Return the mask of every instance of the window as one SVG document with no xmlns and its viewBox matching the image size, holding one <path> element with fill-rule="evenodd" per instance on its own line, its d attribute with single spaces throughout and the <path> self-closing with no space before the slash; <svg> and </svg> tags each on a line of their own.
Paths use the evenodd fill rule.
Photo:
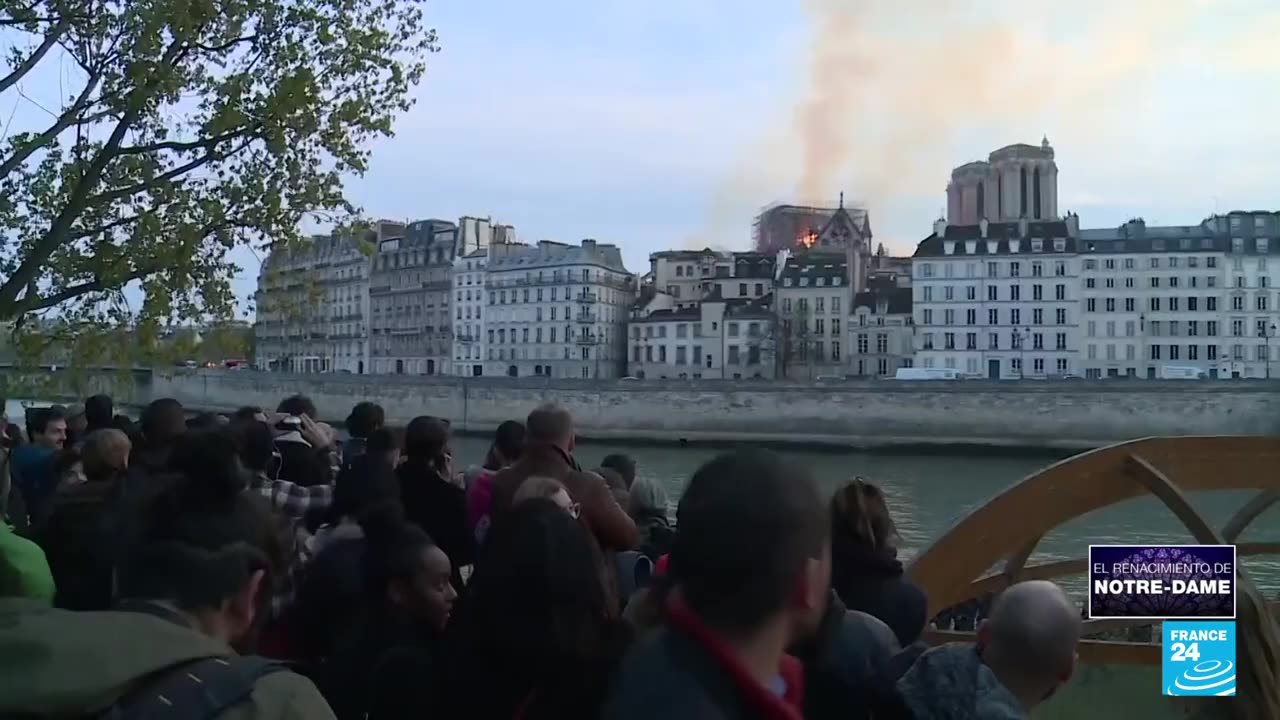
<svg viewBox="0 0 1280 720">
<path fill-rule="evenodd" d="M 1058 350 L 1067 350 L 1067 337 L 1066 333 L 1057 333 L 1055 340 L 1055 348 Z"/>
<path fill-rule="evenodd" d="M 930 350 L 934 349 L 933 337 L 933 333 L 923 333 L 923 342 L 922 346 L 924 350 Z"/>
<path fill-rule="evenodd" d="M 1096 336 L 1096 321 L 1090 320 L 1087 324 L 1087 336 L 1092 337 Z"/>
<path fill-rule="evenodd" d="M 1015 261 L 1010 263 L 1010 277 L 1020 277 L 1020 263 Z"/>
<path fill-rule="evenodd" d="M 1104 261 L 1105 263 L 1105 269 L 1110 270 L 1114 270 L 1116 266 L 1114 258 L 1109 258 Z"/>
<path fill-rule="evenodd" d="M 1218 336 L 1218 325 L 1217 321 L 1206 321 L 1206 336 Z"/>
<path fill-rule="evenodd" d="M 999 325 L 998 313 L 998 309 L 989 309 L 988 314 L 988 325 Z"/>
<path fill-rule="evenodd" d="M 888 335 L 884 333 L 877 333 L 877 353 L 884 354 L 888 352 Z"/>
<path fill-rule="evenodd" d="M 1084 270 L 1097 270 L 1097 261 L 1093 259 L 1086 259 L 1084 262 Z"/>
<path fill-rule="evenodd" d="M 1020 313 L 1020 309 L 1015 308 L 1010 311 L 1010 320 L 1011 324 L 1016 325 L 1021 324 Z"/>
<path fill-rule="evenodd" d="M 1149 284 L 1151 288 L 1160 288 L 1160 277 L 1150 277 L 1149 280 Z"/>
<path fill-rule="evenodd" d="M 1037 374 L 1044 374 L 1044 360 L 1041 358 L 1035 358 L 1033 361 L 1033 372 Z"/>
<path fill-rule="evenodd" d="M 1218 356 L 1218 351 L 1217 346 L 1212 344 L 1206 346 L 1206 360 L 1211 360 L 1209 361 L 1217 360 Z"/>
<path fill-rule="evenodd" d="M 841 312 L 841 304 L 839 296 L 832 296 L 830 306 L 831 308 L 831 312 L 837 314 Z"/>
<path fill-rule="evenodd" d="M 922 313 L 922 318 L 923 324 L 928 325 L 933 325 L 933 313 L 932 309 L 925 308 Z"/>
<path fill-rule="evenodd" d="M 1020 301 L 1020 285 L 1012 285 L 1010 288 L 1010 300 L 1015 301 Z"/>
<path fill-rule="evenodd" d="M 1038 325 L 1043 324 L 1043 309 L 1039 308 L 1035 308 L 1033 311 L 1033 324 Z"/>
<path fill-rule="evenodd" d="M 1115 321 L 1107 321 L 1106 326 L 1106 333 L 1107 337 L 1115 337 L 1115 331 L 1116 325 Z"/>
<path fill-rule="evenodd" d="M 1154 344 L 1150 346 L 1150 360 L 1161 360 L 1161 346 Z"/>
<path fill-rule="evenodd" d="M 1055 263 L 1055 276 L 1061 277 L 1066 276 L 1066 263 L 1063 261 L 1059 261 Z M 1059 247 L 1057 241 L 1055 241 L 1055 248 Z"/>
<path fill-rule="evenodd" d="M 1043 350 L 1043 334 L 1039 333 L 1034 333 L 1032 337 L 1033 341 L 1033 349 L 1038 350 Z"/>
<path fill-rule="evenodd" d="M 1160 266 L 1160 261 L 1158 257 L 1152 257 L 1149 261 L 1150 268 L 1154 269 L 1158 269 Z"/>
<path fill-rule="evenodd" d="M 955 311 L 951 309 L 944 310 L 944 324 L 949 326 L 955 324 Z"/>
<path fill-rule="evenodd" d="M 951 350 L 955 349 L 955 334 L 951 332 L 944 333 L 944 349 Z"/>
<path fill-rule="evenodd" d="M 739 324 L 736 322 L 731 322 L 727 324 L 729 338 L 734 338 L 739 337 Z M 821 332 L 822 320 L 816 320 L 819 334 Z"/>
<path fill-rule="evenodd" d="M 944 300 L 950 301 L 954 299 L 954 290 L 953 286 L 946 286 L 944 289 Z"/>
<path fill-rule="evenodd" d="M 1032 268 L 1032 277 L 1041 277 L 1043 274 L 1043 264 L 1040 262 L 1033 262 L 1031 266 Z M 1033 245 L 1039 244 L 1039 241 L 1033 241 Z"/>
<path fill-rule="evenodd" d="M 1149 310 L 1155 312 L 1161 311 L 1160 310 L 1161 305 L 1159 297 L 1153 297 L 1149 299 Z"/>
<path fill-rule="evenodd" d="M 1061 301 L 1066 300 L 1066 284 L 1057 284 L 1055 290 L 1055 299 Z"/>
<path fill-rule="evenodd" d="M 837 362 L 841 360 L 840 352 L 841 349 L 839 341 L 831 341 L 831 360 Z M 758 364 L 758 360 L 757 362 L 751 364 Z"/>
<path fill-rule="evenodd" d="M 976 325 L 977 323 L 976 316 L 977 318 L 977 313 L 976 309 L 971 308 L 966 311 L 966 324 L 971 325 Z"/>
<path fill-rule="evenodd" d="M 968 286 L 966 289 L 966 299 L 971 301 L 976 300 L 976 286 Z"/>
<path fill-rule="evenodd" d="M 1232 299 L 1232 311 L 1244 311 L 1244 300 L 1243 296 L 1236 295 Z"/>
<path fill-rule="evenodd" d="M 988 349 L 993 350 L 999 350 L 999 333 L 989 333 Z"/>
<path fill-rule="evenodd" d="M 988 277 L 998 277 L 998 263 L 994 262 L 987 262 L 987 273 Z"/>
<path fill-rule="evenodd" d="M 1169 277 L 1169 287 L 1173 288 L 1177 288 L 1179 285 L 1179 279 L 1177 276 Z"/>
<path fill-rule="evenodd" d="M 1179 360 L 1179 346 L 1175 345 L 1169 345 L 1168 360 Z"/>
<path fill-rule="evenodd" d="M 1214 256 L 1209 256 L 1205 258 L 1205 263 L 1207 268 L 1217 268 L 1217 258 Z"/>
<path fill-rule="evenodd" d="M 687 348 L 684 346 L 677 346 L 676 351 L 676 364 L 681 365 L 687 364 Z"/>
<path fill-rule="evenodd" d="M 1232 336 L 1236 336 L 1238 337 L 1243 335 L 1243 320 L 1238 319 L 1234 319 L 1232 322 Z"/>
<path fill-rule="evenodd" d="M 1039 301 L 1043 299 L 1043 287 L 1039 284 L 1035 284 L 1033 287 L 1033 301 Z"/>
<path fill-rule="evenodd" d="M 1256 310 L 1261 311 L 1266 311 L 1268 308 L 1268 295 L 1259 293 L 1255 300 Z"/>
<path fill-rule="evenodd" d="M 925 286 L 923 289 L 923 300 L 926 302 L 931 302 L 933 298 L 932 286 Z"/>
<path fill-rule="evenodd" d="M 1216 276 L 1207 276 L 1206 279 L 1206 287 L 1211 288 L 1216 287 Z"/>
<path fill-rule="evenodd" d="M 994 286 L 988 286 L 988 301 L 998 301 L 998 287 Z"/>
<path fill-rule="evenodd" d="M 1105 301 L 1105 308 L 1107 312 L 1115 312 L 1116 306 L 1116 299 L 1108 297 Z"/>
<path fill-rule="evenodd" d="M 739 297 L 745 297 L 749 294 L 747 290 L 748 286 L 747 283 L 739 283 Z"/>
<path fill-rule="evenodd" d="M 868 335 L 865 333 L 859 333 L 857 336 L 857 354 L 866 354 L 868 351 Z"/>
<path fill-rule="evenodd" d="M 1055 312 L 1056 317 L 1055 318 L 1056 324 L 1063 325 L 1067 323 L 1067 310 L 1063 308 L 1058 308 Z"/>
<path fill-rule="evenodd" d="M 1131 289 L 1135 287 L 1135 281 L 1133 277 L 1125 278 L 1125 287 Z"/>
<path fill-rule="evenodd" d="M 1087 306 L 1087 312 L 1096 312 L 1096 298 L 1088 298 L 1086 302 Z"/>
<path fill-rule="evenodd" d="M 1063 374 L 1067 373 L 1068 369 L 1068 362 L 1066 358 L 1058 358 L 1056 362 L 1056 368 L 1058 373 Z"/>
<path fill-rule="evenodd" d="M 1095 278 L 1086 278 L 1086 289 L 1095 289 Z"/>
<path fill-rule="evenodd" d="M 1179 298 L 1175 296 L 1168 298 L 1168 312 L 1179 312 Z"/>
<path fill-rule="evenodd" d="M 971 350 L 977 350 L 977 333 L 970 332 L 966 334 L 966 349 Z"/>
</svg>

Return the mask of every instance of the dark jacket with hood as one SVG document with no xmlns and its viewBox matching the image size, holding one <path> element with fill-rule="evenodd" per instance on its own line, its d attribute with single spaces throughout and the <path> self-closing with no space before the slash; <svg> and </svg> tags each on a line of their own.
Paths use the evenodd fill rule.
<svg viewBox="0 0 1280 720">
<path fill-rule="evenodd" d="M 766 688 L 748 673 L 723 640 L 690 610 L 675 598 L 671 598 L 666 611 L 666 626 L 653 632 L 634 646 L 624 659 L 602 716 L 611 720 L 737 720 L 800 720 L 804 694 L 804 679 L 799 661 L 785 655 L 777 677 L 781 687 Z"/>
<path fill-rule="evenodd" d="M 837 595 L 833 593 L 820 625 L 814 635 L 793 647 L 792 652 L 804 665 L 804 715 L 807 720 L 855 720 L 859 709 L 864 708 L 887 669 L 889 659 L 899 652 L 898 644 L 891 629 L 876 617 L 857 611 L 848 611 Z"/>
<path fill-rule="evenodd" d="M 972 643 L 951 643 L 932 648 L 917 644 L 890 660 L 881 685 L 885 692 L 872 703 L 874 720 L 1026 720 L 1027 715 L 1018 699 L 1001 683 L 990 668 L 983 663 Z"/>
<path fill-rule="evenodd" d="M 95 480 L 62 489 L 54 496 L 49 516 L 37 531 L 36 539 L 45 551 L 57 586 L 56 607 L 80 611 L 107 610 L 112 606 L 113 575 L 120 536 L 123 527 L 119 512 L 123 477 Z"/>
<path fill-rule="evenodd" d="M 895 551 L 876 550 L 848 541 L 837 533 L 832 540 L 832 586 L 849 609 L 867 613 L 881 620 L 891 628 L 903 648 L 919 640 L 927 619 L 927 598 L 922 590 L 903 577 L 903 564 L 897 560 Z"/>
<path fill-rule="evenodd" d="M 331 454 L 328 448 L 315 448 L 302 435 L 299 430 L 287 430 L 282 432 L 277 429 L 275 439 L 275 447 L 280 456 L 280 465 L 276 477 L 281 480 L 286 480 L 305 487 L 333 483 L 333 470 L 331 462 Z"/>
</svg>

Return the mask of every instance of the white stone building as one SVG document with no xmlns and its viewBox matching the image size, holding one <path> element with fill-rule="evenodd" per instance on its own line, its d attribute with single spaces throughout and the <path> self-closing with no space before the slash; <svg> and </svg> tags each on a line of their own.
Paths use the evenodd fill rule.
<svg viewBox="0 0 1280 720">
<path fill-rule="evenodd" d="M 672 296 L 660 294 L 635 310 L 629 327 L 631 355 L 628 370 L 629 375 L 641 379 L 716 379 L 773 378 L 774 372 L 772 328 L 774 317 L 769 294 L 759 298 L 723 298 L 716 287 L 696 305 L 677 307 Z"/>
<path fill-rule="evenodd" d="M 432 219 L 416 221 L 401 227 L 398 235 L 391 228 L 381 231 L 376 253 L 372 260 L 369 288 L 371 313 L 370 336 L 372 372 L 376 374 L 403 374 L 426 375 L 450 374 L 452 317 L 450 307 L 452 288 L 451 275 L 458 237 L 458 225 L 449 221 Z"/>
<path fill-rule="evenodd" d="M 452 280 L 454 288 L 454 314 L 452 338 L 453 374 L 466 377 L 483 375 L 484 362 L 486 355 L 484 310 L 487 303 L 484 285 L 489 249 L 481 248 L 455 259 Z"/>
<path fill-rule="evenodd" d="M 1195 368 L 1207 376 L 1217 375 L 1220 362 L 1229 361 L 1232 345 L 1224 297 L 1229 241 L 1215 233 L 1211 219 L 1194 226 L 1148 227 L 1140 218 L 1117 228 L 1081 230 L 1079 248 L 1081 256 L 1082 368 L 1085 377 L 1159 377 L 1161 366 Z"/>
<path fill-rule="evenodd" d="M 576 246 L 542 240 L 536 247 L 489 260 L 486 274 L 485 343 L 485 375 L 521 377 L 536 376 L 563 378 L 617 378 L 623 374 L 626 357 L 626 321 L 636 294 L 636 277 L 625 269 L 618 247 L 589 239 Z"/>
<path fill-rule="evenodd" d="M 1219 352 L 1218 377 L 1272 378 L 1280 371 L 1280 347 L 1277 343 L 1277 332 L 1280 328 L 1280 298 L 1277 294 L 1276 278 L 1280 269 L 1280 212 L 1243 212 L 1237 211 L 1212 218 L 1209 222 L 1218 235 L 1229 239 L 1225 268 L 1226 288 L 1224 292 L 1222 332 L 1229 337 L 1229 349 L 1225 358 Z"/>
<path fill-rule="evenodd" d="M 778 320 L 775 343 L 775 359 L 779 375 L 790 379 L 811 380 L 828 376 L 843 376 L 847 374 L 849 363 L 846 332 L 853 296 L 848 283 L 849 271 L 845 255 L 807 254 L 783 257 L 779 264 L 775 298 Z"/>
<path fill-rule="evenodd" d="M 262 266 L 255 295 L 255 364 L 259 369 L 289 372 L 337 372 L 364 373 L 368 371 L 369 263 L 364 240 L 355 240 L 348 236 L 315 236 L 308 242 L 288 250 L 272 251 Z"/>
<path fill-rule="evenodd" d="M 938 220 L 934 233 L 919 244 L 914 256 L 912 285 L 917 367 L 956 369 L 966 376 L 1009 379 L 1074 375 L 1080 372 L 1080 259 L 1077 251 L 1078 217 L 1071 215 L 1065 220 L 996 223 L 981 219 L 977 225 L 950 225 Z"/>
<path fill-rule="evenodd" d="M 868 281 L 868 290 L 855 295 L 853 311 L 847 324 L 849 365 L 849 375 L 891 377 L 900 368 L 911 368 L 914 364 L 915 325 L 912 310 L 912 289 L 903 285 L 896 271 L 887 271 L 873 274 Z"/>
</svg>

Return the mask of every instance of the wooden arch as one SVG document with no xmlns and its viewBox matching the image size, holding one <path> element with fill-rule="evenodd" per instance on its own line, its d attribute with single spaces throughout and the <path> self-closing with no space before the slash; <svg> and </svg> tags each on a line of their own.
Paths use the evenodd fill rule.
<svg viewBox="0 0 1280 720">
<path fill-rule="evenodd" d="M 1054 578 L 1086 572 L 1087 557 L 1026 567 L 1040 540 L 1062 524 L 1093 511 L 1146 493 L 1158 497 L 1187 528 L 1196 543 L 1210 544 L 1234 542 L 1255 518 L 1280 499 L 1280 436 L 1216 436 L 1208 437 L 1160 437 L 1135 440 L 1083 453 L 1045 468 L 1005 490 L 963 518 L 915 558 L 907 573 L 928 594 L 930 618 L 945 608 L 998 591 L 1019 580 Z M 1259 490 L 1218 532 L 1187 501 L 1184 490 Z M 1159 664 L 1158 644 L 1087 640 L 1081 642 L 1081 659 L 1098 663 Z M 1238 545 L 1238 556 L 1280 553 L 1280 541 Z M 1088 621 L 1085 633 L 1139 624 L 1145 621 Z M 931 641 L 971 640 L 972 633 L 929 631 Z M 1242 568 L 1239 592 L 1256 592 Z M 984 574 L 1003 560 L 1001 572 Z"/>
</svg>

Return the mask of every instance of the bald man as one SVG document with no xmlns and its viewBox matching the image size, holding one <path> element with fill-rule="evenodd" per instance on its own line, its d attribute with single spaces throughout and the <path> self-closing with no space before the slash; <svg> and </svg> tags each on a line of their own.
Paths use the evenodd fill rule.
<svg viewBox="0 0 1280 720">
<path fill-rule="evenodd" d="M 1078 608 L 1057 585 L 1046 581 L 1028 581 L 1010 586 L 995 600 L 989 616 L 979 626 L 976 642 L 947 644 L 912 654 L 909 650 L 891 662 L 890 675 L 898 678 L 894 684 L 892 710 L 875 716 L 917 720 L 1025 720 L 1036 706 L 1051 698 L 1071 677 L 1076 665 L 1081 622 Z"/>
</svg>

